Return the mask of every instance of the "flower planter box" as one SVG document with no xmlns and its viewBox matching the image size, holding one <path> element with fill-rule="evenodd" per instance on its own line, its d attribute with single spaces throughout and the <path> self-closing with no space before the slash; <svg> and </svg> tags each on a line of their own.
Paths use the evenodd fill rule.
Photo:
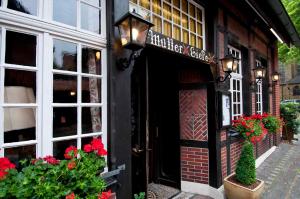
<svg viewBox="0 0 300 199">
<path fill-rule="evenodd" d="M 256 180 L 260 181 L 259 185 L 257 186 L 253 189 L 248 188 L 236 183 L 229 180 L 231 177 L 235 175 L 235 173 L 233 173 L 225 178 L 224 181 L 224 186 L 225 194 L 228 199 L 259 199 L 264 187 L 264 181 L 258 179 Z"/>
</svg>

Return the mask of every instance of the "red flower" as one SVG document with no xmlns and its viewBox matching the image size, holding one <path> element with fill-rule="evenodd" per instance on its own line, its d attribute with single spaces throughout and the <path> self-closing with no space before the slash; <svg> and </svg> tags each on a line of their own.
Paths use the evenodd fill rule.
<svg viewBox="0 0 300 199">
<path fill-rule="evenodd" d="M 5 179 L 5 175 L 6 176 L 8 172 L 7 171 L 11 169 L 15 169 L 15 165 L 12 163 L 11 163 L 9 159 L 5 157 L 1 158 L 0 159 L 0 180 L 1 180 Z"/>
<path fill-rule="evenodd" d="M 15 165 L 11 163 L 9 159 L 5 157 L 1 158 L 0 159 L 0 169 L 5 170 L 10 169 L 14 169 L 15 167 Z"/>
<path fill-rule="evenodd" d="M 78 151 L 76 147 L 75 146 L 71 146 L 69 147 L 65 150 L 65 154 L 64 155 L 65 159 L 72 159 L 72 158 L 77 156 Z M 72 153 L 73 151 L 73 155 Z"/>
<path fill-rule="evenodd" d="M 102 193 L 98 195 L 98 199 L 109 199 L 110 198 L 112 193 L 111 194 L 111 190 L 110 190 L 106 192 L 102 192 Z"/>
<path fill-rule="evenodd" d="M 92 150 L 92 145 L 91 144 L 87 144 L 84 146 L 84 150 L 86 153 L 90 153 Z"/>
<path fill-rule="evenodd" d="M 94 138 L 91 142 L 92 150 L 97 150 L 103 148 L 104 148 L 104 146 L 102 142 L 101 138 Z"/>
<path fill-rule="evenodd" d="M 0 170 L 0 180 L 6 179 L 5 178 L 5 177 L 7 174 L 8 173 L 2 170 Z"/>
<path fill-rule="evenodd" d="M 247 137 L 250 136 L 251 133 L 250 132 L 246 132 L 246 135 Z"/>
<path fill-rule="evenodd" d="M 67 168 L 70 170 L 74 169 L 76 167 L 76 163 L 73 161 L 72 161 L 67 164 Z"/>
<path fill-rule="evenodd" d="M 75 199 L 75 195 L 76 194 L 72 193 L 68 195 L 67 195 L 65 199 Z"/>
<path fill-rule="evenodd" d="M 43 160 L 52 165 L 56 165 L 59 164 L 59 160 L 55 159 L 53 156 L 47 155 L 49 156 L 44 157 Z"/>
<path fill-rule="evenodd" d="M 103 148 L 99 149 L 98 149 L 97 153 L 100 157 L 101 156 L 107 155 L 107 151 Z"/>
</svg>

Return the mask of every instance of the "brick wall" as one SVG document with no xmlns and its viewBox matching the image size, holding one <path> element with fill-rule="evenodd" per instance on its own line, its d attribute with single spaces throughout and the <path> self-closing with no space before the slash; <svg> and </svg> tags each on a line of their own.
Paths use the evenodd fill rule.
<svg viewBox="0 0 300 199">
<path fill-rule="evenodd" d="M 208 184 L 209 182 L 209 165 L 208 161 L 209 155 L 208 149 L 191 147 L 181 147 L 181 179 L 184 181 L 195 182 L 199 183 Z"/>
<path fill-rule="evenodd" d="M 241 153 L 242 143 L 243 142 L 237 141 L 239 142 L 232 143 L 230 146 L 230 157 L 231 167 L 231 171 L 234 172 L 236 167 L 236 164 L 239 158 Z"/>
</svg>

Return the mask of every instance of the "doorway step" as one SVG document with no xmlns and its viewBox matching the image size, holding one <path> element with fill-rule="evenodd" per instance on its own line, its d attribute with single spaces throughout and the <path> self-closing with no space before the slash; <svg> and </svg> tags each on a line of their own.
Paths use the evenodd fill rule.
<svg viewBox="0 0 300 199">
<path fill-rule="evenodd" d="M 184 192 L 181 191 L 172 187 L 167 186 L 159 184 L 151 183 L 149 184 L 148 185 L 148 195 L 147 199 L 214 199 L 210 197 L 202 195 Z"/>
<path fill-rule="evenodd" d="M 175 188 L 159 184 L 151 183 L 149 184 L 148 185 L 148 199 L 167 199 L 171 198 L 176 195 L 180 193 L 180 190 L 176 189 Z"/>
</svg>

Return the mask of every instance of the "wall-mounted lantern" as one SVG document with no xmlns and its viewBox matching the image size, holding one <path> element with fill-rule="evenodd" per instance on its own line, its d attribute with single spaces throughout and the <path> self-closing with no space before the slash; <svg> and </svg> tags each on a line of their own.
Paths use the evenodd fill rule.
<svg viewBox="0 0 300 199">
<path fill-rule="evenodd" d="M 122 58 L 118 60 L 118 64 L 121 69 L 123 70 L 129 67 L 134 57 L 135 59 L 134 53 L 135 55 L 135 51 L 139 50 L 145 47 L 145 45 L 149 29 L 153 26 L 153 24 L 143 18 L 133 10 L 133 12 L 129 12 L 119 19 L 114 25 L 118 27 L 120 36 L 121 42 L 122 47 L 127 49 L 132 50 L 132 52 L 129 58 L 130 59 L 124 58 Z"/>
<path fill-rule="evenodd" d="M 256 79 L 258 80 L 255 82 L 260 83 L 261 83 L 263 78 L 265 77 L 266 72 L 266 68 L 261 65 L 257 66 L 254 70 L 253 68 L 255 80 Z"/>
<path fill-rule="evenodd" d="M 225 75 L 225 77 L 220 77 L 222 76 L 217 77 L 217 82 L 222 82 L 226 81 L 227 78 L 231 79 L 231 75 L 230 74 L 237 71 L 239 59 L 235 58 L 232 54 L 229 54 L 224 57 L 225 58 L 220 59 L 222 66 L 222 70 L 224 71 Z"/>
<path fill-rule="evenodd" d="M 277 83 L 280 77 L 280 74 L 278 72 L 274 72 L 272 76 L 272 81 L 275 83 Z"/>
</svg>

